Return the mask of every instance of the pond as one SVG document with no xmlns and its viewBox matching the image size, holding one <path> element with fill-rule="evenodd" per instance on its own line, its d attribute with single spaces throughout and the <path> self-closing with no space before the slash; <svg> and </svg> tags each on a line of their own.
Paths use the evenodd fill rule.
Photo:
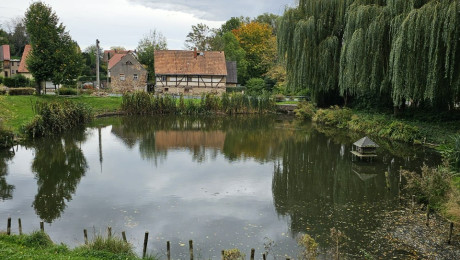
<svg viewBox="0 0 460 260">
<path fill-rule="evenodd" d="M 433 152 L 422 147 L 394 146 L 377 141 L 381 145 L 377 159 L 370 163 L 352 162 L 351 145 L 360 136 L 338 134 L 326 129 L 319 129 L 310 123 L 299 123 L 289 117 L 275 116 L 246 116 L 242 117 L 118 117 L 98 119 L 85 129 L 77 130 L 59 137 L 41 139 L 15 148 L 15 154 L 4 152 L 0 154 L 0 221 L 13 218 L 13 231 L 17 233 L 17 219 L 21 217 L 24 233 L 38 229 L 40 220 L 46 221 L 45 229 L 53 241 L 75 246 L 83 244 L 83 229 L 88 229 L 90 238 L 95 234 L 106 234 L 106 226 L 111 226 L 114 234 L 120 237 L 121 231 L 126 231 L 128 240 L 141 252 L 145 231 L 150 233 L 148 253 L 165 256 L 166 241 L 171 241 L 173 259 L 186 259 L 188 252 L 188 240 L 194 240 L 195 257 L 202 259 L 218 259 L 222 249 L 238 248 L 247 256 L 254 247 L 258 256 L 267 249 L 270 258 L 295 257 L 300 253 L 296 238 L 307 233 L 318 242 L 322 256 L 330 256 L 335 249 L 330 233 L 332 228 L 342 231 L 346 237 L 341 254 L 350 257 L 361 257 L 367 252 L 372 252 L 369 243 L 374 237 L 384 213 L 399 206 L 399 168 L 418 169 L 423 163 L 434 164 L 439 160 Z"/>
</svg>

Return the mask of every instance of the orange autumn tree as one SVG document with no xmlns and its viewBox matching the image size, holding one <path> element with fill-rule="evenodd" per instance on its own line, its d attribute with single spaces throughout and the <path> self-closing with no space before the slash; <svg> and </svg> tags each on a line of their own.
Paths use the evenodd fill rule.
<svg viewBox="0 0 460 260">
<path fill-rule="evenodd" d="M 276 38 L 273 34 L 273 30 L 269 25 L 253 21 L 254 22 L 243 24 L 237 29 L 231 31 L 235 35 L 239 42 L 241 47 L 246 51 L 246 59 L 248 62 L 248 72 L 249 78 L 260 78 L 274 65 L 277 58 L 277 47 Z"/>
</svg>

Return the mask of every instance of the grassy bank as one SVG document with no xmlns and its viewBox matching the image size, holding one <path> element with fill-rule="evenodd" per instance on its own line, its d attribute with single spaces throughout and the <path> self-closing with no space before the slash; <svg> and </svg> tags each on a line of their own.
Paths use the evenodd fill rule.
<svg viewBox="0 0 460 260">
<path fill-rule="evenodd" d="M 55 96 L 43 95 L 41 96 L 0 96 L 0 117 L 2 120 L 3 128 L 7 130 L 12 131 L 17 134 L 19 133 L 22 126 L 31 121 L 34 116 L 33 105 L 38 101 L 46 102 L 51 101 L 66 99 L 85 104 L 89 106 L 95 114 L 118 111 L 121 107 L 122 97 L 94 97 L 88 96 L 68 97 L 70 98 Z"/>
<path fill-rule="evenodd" d="M 74 249 L 69 249 L 65 244 L 54 244 L 48 236 L 42 232 L 35 232 L 29 235 L 12 235 L 0 234 L 0 259 L 87 259 L 127 259 L 131 260 L 140 259 L 134 253 L 131 245 L 123 242 L 121 239 L 116 238 L 108 239 L 104 239 L 97 237 L 87 245 L 80 246 Z M 148 258 L 153 260 L 156 258 L 150 257 Z"/>
</svg>

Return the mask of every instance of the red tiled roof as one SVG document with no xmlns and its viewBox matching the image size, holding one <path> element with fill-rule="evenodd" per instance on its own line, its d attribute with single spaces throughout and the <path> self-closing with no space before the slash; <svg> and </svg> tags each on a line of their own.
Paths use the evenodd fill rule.
<svg viewBox="0 0 460 260">
<path fill-rule="evenodd" d="M 118 63 L 126 54 L 122 54 L 119 53 L 115 54 L 114 55 L 109 61 L 108 64 L 108 69 L 110 69 Z"/>
<path fill-rule="evenodd" d="M 26 60 L 28 56 L 30 51 L 31 51 L 31 45 L 27 44 L 24 49 L 24 50 L 20 63 L 18 70 L 19 73 L 29 73 L 29 72 L 26 65 Z"/>
<path fill-rule="evenodd" d="M 2 58 L 1 56 L 2 60 L 10 60 L 11 56 L 10 58 L 10 46 L 8 45 L 3 45 L 1 46 L 2 50 L 2 55 L 3 53 L 2 57 L 3 56 Z"/>
<path fill-rule="evenodd" d="M 194 51 L 172 50 L 157 50 L 155 53 L 155 73 L 161 75 L 227 75 L 226 62 L 224 52 L 214 51 L 209 51 L 201 52 L 204 55 L 199 55 L 200 51 L 196 57 Z"/>
</svg>

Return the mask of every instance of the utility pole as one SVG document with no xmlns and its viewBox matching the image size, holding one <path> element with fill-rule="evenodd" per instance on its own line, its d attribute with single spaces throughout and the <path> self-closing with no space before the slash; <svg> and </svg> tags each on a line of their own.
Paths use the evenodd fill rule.
<svg viewBox="0 0 460 260">
<path fill-rule="evenodd" d="M 100 67 L 99 64 L 100 61 L 99 60 L 100 55 L 99 50 L 99 43 L 100 43 L 98 39 L 96 39 L 96 45 L 97 49 L 96 54 L 96 79 L 97 83 L 96 87 L 98 90 L 100 86 L 100 82 L 99 67 Z"/>
</svg>

